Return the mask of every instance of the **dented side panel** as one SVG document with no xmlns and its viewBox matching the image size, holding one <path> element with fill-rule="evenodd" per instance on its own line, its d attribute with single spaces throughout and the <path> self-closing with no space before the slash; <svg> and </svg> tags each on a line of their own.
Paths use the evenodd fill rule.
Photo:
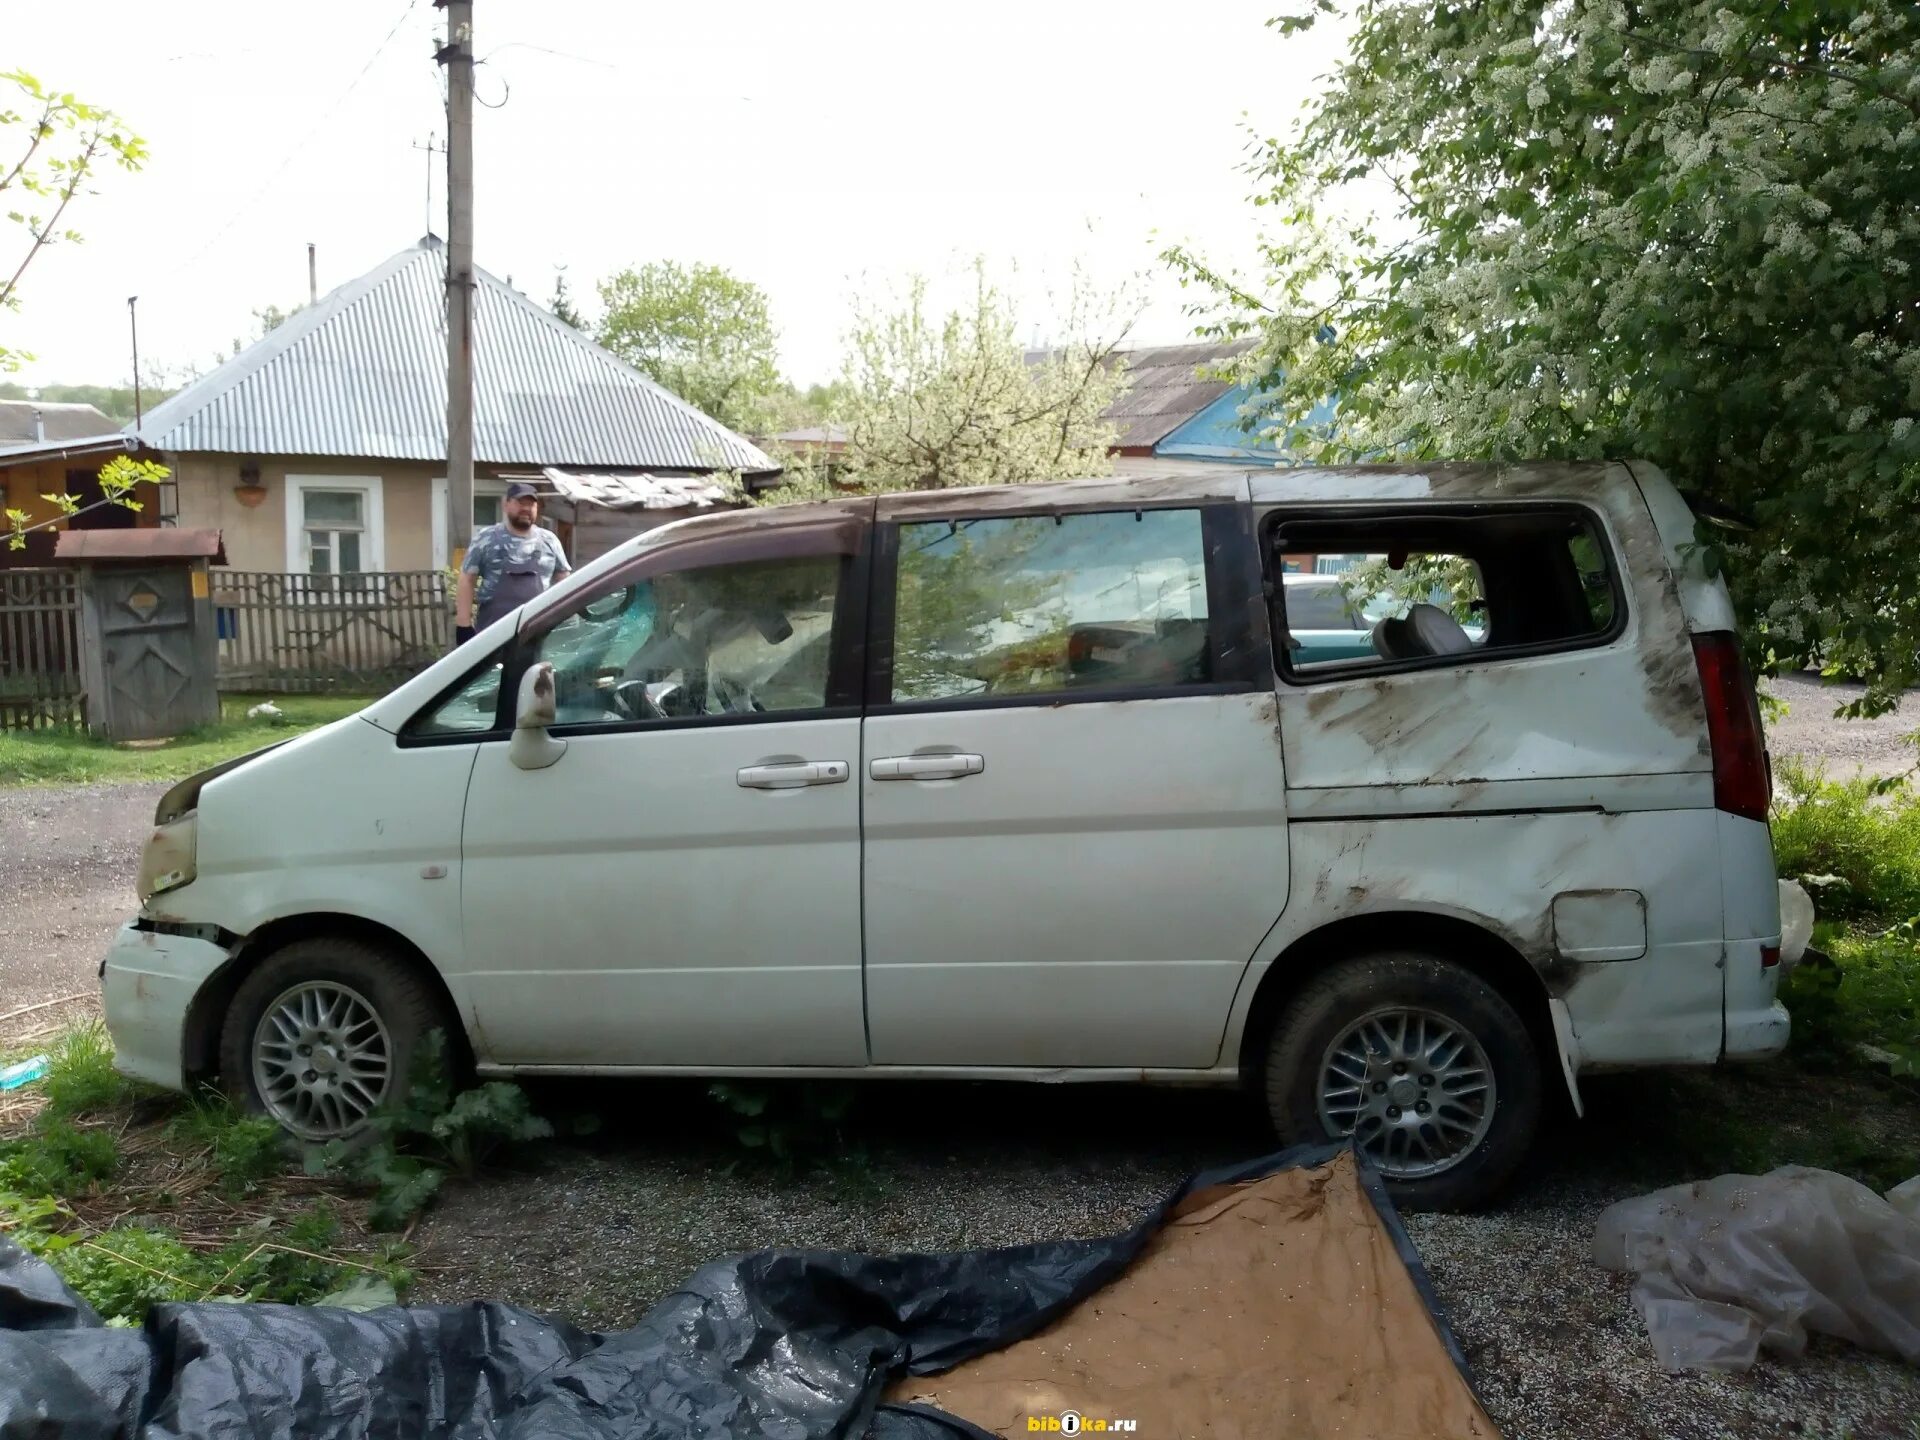
<svg viewBox="0 0 1920 1440">
<path fill-rule="evenodd" d="M 1296 941 L 1335 921 L 1373 914 L 1434 914 L 1467 921 L 1504 939 L 1536 969 L 1544 998 L 1564 1000 L 1582 1069 L 1613 1064 L 1713 1062 L 1721 1051 L 1723 1001 L 1721 893 L 1713 871 L 1718 849 L 1715 811 L 1691 810 L 1608 815 L 1583 813 L 1449 816 L 1299 823 L 1291 828 L 1292 903 L 1260 945 L 1236 1000 L 1224 1054 L 1237 1055 L 1247 1012 L 1266 972 Z M 1564 956 L 1554 942 L 1553 901 L 1564 892 L 1631 891 L 1644 898 L 1646 946 L 1640 958 L 1581 961 Z M 1418 922 L 1409 927 L 1409 943 L 1418 943 Z"/>
<path fill-rule="evenodd" d="M 1696 777 L 1711 770 L 1702 694 L 1685 619 L 1660 536 L 1631 478 L 1619 466 L 1439 467 L 1414 477 L 1438 500 L 1553 500 L 1580 503 L 1596 514 L 1626 592 L 1627 616 L 1620 636 L 1606 645 L 1523 657 L 1489 657 L 1427 670 L 1277 685 L 1292 788 L 1406 787 L 1431 793 L 1435 812 L 1501 809 L 1500 781 L 1567 782 L 1565 798 L 1535 783 L 1527 804 L 1581 804 L 1594 778 L 1637 777 L 1636 807 L 1697 803 Z M 1265 516 L 1314 497 L 1306 476 L 1255 482 L 1256 508 Z M 1668 796 L 1658 777 L 1674 777 Z"/>
</svg>

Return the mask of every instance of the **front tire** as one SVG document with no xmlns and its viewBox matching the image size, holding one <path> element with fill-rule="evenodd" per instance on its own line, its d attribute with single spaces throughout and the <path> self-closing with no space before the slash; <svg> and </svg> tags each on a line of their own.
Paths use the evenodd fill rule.
<svg viewBox="0 0 1920 1440">
<path fill-rule="evenodd" d="M 296 1138 L 317 1142 L 348 1138 L 362 1130 L 375 1110 L 400 1093 L 424 1036 L 447 1023 L 436 995 L 411 966 L 376 945 L 346 937 L 317 937 L 295 941 L 272 953 L 240 983 L 221 1028 L 220 1067 L 223 1088 L 238 1106 L 269 1115 Z"/>
<path fill-rule="evenodd" d="M 1344 961 L 1308 983 L 1277 1018 L 1265 1051 L 1264 1094 L 1272 1124 L 1286 1143 L 1318 1143 L 1350 1137 L 1384 1175 L 1395 1202 L 1411 1209 L 1454 1210 L 1482 1205 L 1504 1186 L 1527 1154 L 1539 1122 L 1543 1076 L 1537 1048 L 1514 1007 L 1481 977 L 1453 962 L 1417 952 L 1393 950 Z"/>
</svg>

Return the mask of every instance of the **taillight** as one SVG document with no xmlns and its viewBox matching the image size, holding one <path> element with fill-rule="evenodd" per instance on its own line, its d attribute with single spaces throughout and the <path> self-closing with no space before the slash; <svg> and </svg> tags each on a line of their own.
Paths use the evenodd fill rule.
<svg viewBox="0 0 1920 1440">
<path fill-rule="evenodd" d="M 1741 659 L 1736 638 L 1730 631 L 1696 633 L 1692 638 L 1706 710 L 1713 768 L 1716 809 L 1763 823 L 1767 819 L 1771 787 L 1757 700 Z"/>
<path fill-rule="evenodd" d="M 1761 953 L 1761 966 L 1763 970 L 1775 968 L 1781 963 L 1781 947 L 1778 945 L 1762 946 Z"/>
</svg>

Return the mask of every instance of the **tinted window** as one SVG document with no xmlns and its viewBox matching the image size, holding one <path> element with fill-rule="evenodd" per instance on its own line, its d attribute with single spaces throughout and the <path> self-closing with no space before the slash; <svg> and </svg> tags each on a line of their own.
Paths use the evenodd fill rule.
<svg viewBox="0 0 1920 1440">
<path fill-rule="evenodd" d="M 929 522 L 900 527 L 891 696 L 896 701 L 1028 695 L 1100 687 L 1176 687 L 1209 681 L 1212 655 L 1201 511 L 1191 509 Z"/>
</svg>

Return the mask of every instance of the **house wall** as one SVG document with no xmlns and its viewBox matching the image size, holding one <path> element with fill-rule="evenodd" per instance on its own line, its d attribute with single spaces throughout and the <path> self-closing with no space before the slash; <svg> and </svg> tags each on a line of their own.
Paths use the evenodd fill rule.
<svg viewBox="0 0 1920 1440">
<path fill-rule="evenodd" d="M 26 511 L 29 525 L 56 518 L 60 510 L 40 497 L 52 493 L 68 493 L 67 474 L 69 470 L 85 469 L 96 473 L 111 457 L 111 453 L 69 458 L 45 460 L 0 468 L 0 492 L 4 492 L 5 508 Z M 143 509 L 137 514 L 136 525 L 153 526 L 158 524 L 157 507 L 151 486 L 141 486 L 132 497 L 141 503 Z"/>
<path fill-rule="evenodd" d="M 389 570 L 424 570 L 432 567 L 431 483 L 445 471 L 440 463 L 329 457 L 260 457 L 256 462 L 236 455 L 190 454 L 166 457 L 178 484 L 179 526 L 212 526 L 221 529 L 230 566 L 236 569 L 284 572 L 288 567 L 288 476 L 377 477 L 380 481 L 383 545 L 382 568 Z M 236 495 L 242 465 L 257 462 L 265 495 L 258 505 L 248 506 Z"/>
</svg>

